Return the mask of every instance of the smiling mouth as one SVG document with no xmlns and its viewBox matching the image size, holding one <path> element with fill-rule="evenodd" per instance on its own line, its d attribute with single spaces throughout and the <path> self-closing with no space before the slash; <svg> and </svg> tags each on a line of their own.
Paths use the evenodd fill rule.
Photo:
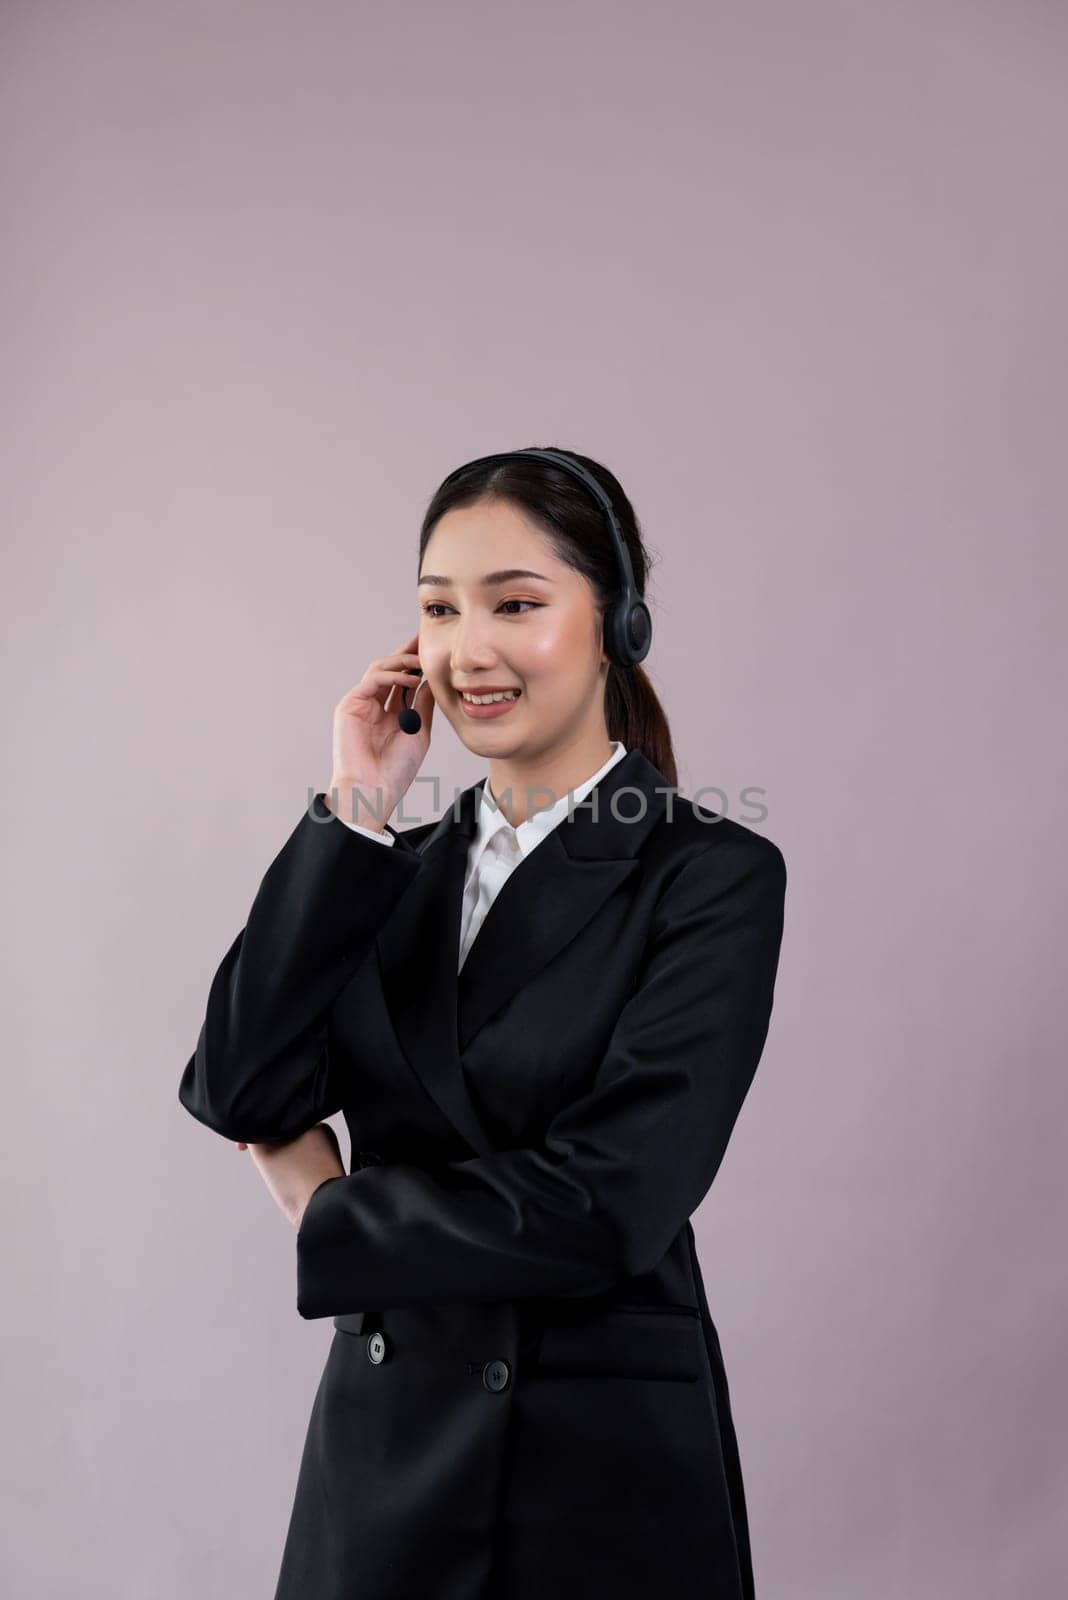
<svg viewBox="0 0 1068 1600">
<path fill-rule="evenodd" d="M 521 694 L 522 690 L 505 690 L 503 691 L 487 691 L 477 694 L 473 692 L 459 691 L 461 698 L 471 704 L 484 704 L 497 703 L 507 700 L 517 699 Z"/>
</svg>

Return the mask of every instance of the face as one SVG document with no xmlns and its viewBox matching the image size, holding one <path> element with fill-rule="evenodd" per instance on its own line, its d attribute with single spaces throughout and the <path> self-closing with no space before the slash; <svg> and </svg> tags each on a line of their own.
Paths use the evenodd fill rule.
<svg viewBox="0 0 1068 1600">
<path fill-rule="evenodd" d="M 534 756 L 605 735 L 604 686 L 609 661 L 601 646 L 601 619 L 588 580 L 556 557 L 549 540 L 513 503 L 497 499 L 450 511 L 438 522 L 425 548 L 418 590 L 420 617 L 418 652 L 439 713 L 444 713 L 466 747 L 476 754 L 499 758 Z M 521 691 L 516 701 L 479 708 L 464 707 L 460 688 L 480 694 L 500 687 Z M 487 583 L 486 577 L 514 568 L 525 574 Z"/>
</svg>

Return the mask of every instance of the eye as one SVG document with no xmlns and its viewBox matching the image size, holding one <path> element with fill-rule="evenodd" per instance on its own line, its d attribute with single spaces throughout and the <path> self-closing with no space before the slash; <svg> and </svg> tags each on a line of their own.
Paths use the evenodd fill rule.
<svg viewBox="0 0 1068 1600">
<path fill-rule="evenodd" d="M 424 615 L 436 619 L 441 610 L 452 609 L 440 602 L 430 602 L 423 605 L 421 609 Z M 516 599 L 509 599 L 500 603 L 500 607 L 509 606 L 524 606 L 537 609 L 542 603 Z M 524 613 L 508 612 L 507 615 L 516 616 Z"/>
</svg>

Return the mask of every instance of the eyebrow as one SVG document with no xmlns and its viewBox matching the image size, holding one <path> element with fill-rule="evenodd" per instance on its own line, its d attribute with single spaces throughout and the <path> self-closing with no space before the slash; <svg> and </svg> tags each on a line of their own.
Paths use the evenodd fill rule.
<svg viewBox="0 0 1068 1600">
<path fill-rule="evenodd" d="M 485 588 L 494 587 L 520 579 L 531 578 L 550 583 L 555 580 L 531 570 L 514 568 L 487 573 L 480 581 L 481 586 Z M 424 574 L 418 581 L 417 587 L 424 586 L 448 587 L 452 585 L 455 580 L 437 574 Z"/>
</svg>

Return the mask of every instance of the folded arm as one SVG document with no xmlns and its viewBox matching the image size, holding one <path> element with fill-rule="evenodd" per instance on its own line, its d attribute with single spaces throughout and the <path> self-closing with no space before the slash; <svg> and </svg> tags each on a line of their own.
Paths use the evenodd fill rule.
<svg viewBox="0 0 1068 1600">
<path fill-rule="evenodd" d="M 370 1167 L 319 1184 L 305 1208 L 297 1236 L 298 1312 L 308 1318 L 439 1300 L 495 1301 L 533 1296 L 579 1296 L 599 1293 L 623 1278 L 651 1270 L 704 1198 L 718 1169 L 760 1058 L 769 1025 L 784 918 L 786 867 L 775 844 L 746 830 L 745 835 L 713 842 L 679 872 L 659 903 L 637 988 L 624 1007 L 590 1089 L 555 1117 L 538 1148 L 516 1149 L 428 1168 L 399 1162 Z"/>
</svg>

